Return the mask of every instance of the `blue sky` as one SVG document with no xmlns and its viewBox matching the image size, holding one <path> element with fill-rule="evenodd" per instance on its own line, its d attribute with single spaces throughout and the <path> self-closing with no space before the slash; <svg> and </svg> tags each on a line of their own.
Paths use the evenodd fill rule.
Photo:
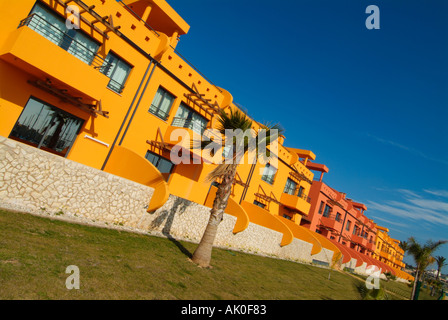
<svg viewBox="0 0 448 320">
<path fill-rule="evenodd" d="M 420 241 L 448 239 L 448 1 L 419 1 L 287 0 L 270 1 L 262 0 L 168 0 L 168 2 L 191 26 L 190 33 L 182 36 L 177 49 L 215 84 L 231 92 L 235 101 L 243 106 L 258 121 L 278 122 L 285 128 L 286 146 L 312 150 L 317 156 L 316 162 L 326 164 L 331 171 L 323 177 L 326 183 L 357 201 L 365 203 L 368 208 L 366 215 L 377 223 L 389 228 L 391 237 L 401 240 L 414 236 Z M 365 25 L 367 6 L 374 4 L 380 9 L 380 30 L 368 30 Z M 448 243 L 435 253 L 448 258 Z M 405 257 L 405 262 L 413 262 L 409 257 Z"/>
</svg>

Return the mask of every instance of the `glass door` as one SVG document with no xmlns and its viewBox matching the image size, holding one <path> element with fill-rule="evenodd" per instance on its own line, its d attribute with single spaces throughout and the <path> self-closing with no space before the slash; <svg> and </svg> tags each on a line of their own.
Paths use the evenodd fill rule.
<svg viewBox="0 0 448 320">
<path fill-rule="evenodd" d="M 34 98 L 30 98 L 21 115 L 15 125 L 9 137 L 33 146 L 65 157 L 70 149 L 83 124 L 83 120 L 72 115 L 62 110 L 45 103 Z"/>
</svg>

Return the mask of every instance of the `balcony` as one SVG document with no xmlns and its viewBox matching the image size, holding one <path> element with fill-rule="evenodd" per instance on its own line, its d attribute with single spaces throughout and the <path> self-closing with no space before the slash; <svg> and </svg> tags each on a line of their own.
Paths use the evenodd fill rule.
<svg viewBox="0 0 448 320">
<path fill-rule="evenodd" d="M 367 239 L 356 234 L 353 234 L 351 237 L 351 239 L 352 241 L 365 247 L 367 247 L 368 243 L 368 241 Z"/>
<path fill-rule="evenodd" d="M 282 193 L 280 200 L 280 203 L 291 209 L 299 211 L 307 215 L 308 215 L 310 208 L 311 204 L 310 203 L 310 199 L 307 195 L 303 195 L 300 197 L 296 195 L 291 195 L 286 193 Z"/>
<path fill-rule="evenodd" d="M 366 246 L 367 249 L 371 251 L 375 251 L 376 250 L 376 246 L 374 242 L 368 242 Z"/>
<path fill-rule="evenodd" d="M 380 254 L 380 256 L 390 261 L 391 261 L 391 257 L 392 259 L 391 255 L 383 251 L 381 251 Z"/>
<path fill-rule="evenodd" d="M 81 43 L 67 35 L 62 31 L 48 23 L 40 16 L 34 14 L 21 21 L 18 29 L 11 33 L 3 49 L 0 53 L 0 58 L 6 61 L 29 74 L 44 80 L 49 79 L 63 83 L 73 95 L 98 101 L 100 100 L 102 91 L 106 88 L 110 79 L 101 73 L 101 68 L 108 67 L 103 59 Z"/>
<path fill-rule="evenodd" d="M 336 215 L 332 214 L 327 215 L 329 216 L 322 216 L 320 220 L 321 220 L 321 223 L 326 227 L 336 230 L 341 230 L 342 226 L 342 219 L 336 220 Z"/>
</svg>

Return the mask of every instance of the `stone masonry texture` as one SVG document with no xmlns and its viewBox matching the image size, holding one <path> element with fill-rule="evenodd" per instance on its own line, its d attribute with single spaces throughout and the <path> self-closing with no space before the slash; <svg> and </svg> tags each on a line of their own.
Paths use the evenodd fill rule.
<svg viewBox="0 0 448 320">
<path fill-rule="evenodd" d="M 167 237 L 198 243 L 208 222 L 210 209 L 202 205 L 171 195 L 163 207 L 152 213 L 147 213 L 146 209 L 153 193 L 152 188 L 72 161 L 12 140 L 0 136 L 0 207 L 6 209 L 78 223 Z M 314 259 L 329 263 L 333 255 L 332 251 L 325 249 L 313 256 L 310 255 L 312 244 L 296 239 L 289 245 L 280 247 L 282 233 L 251 223 L 247 229 L 237 234 L 232 233 L 236 218 L 226 214 L 219 227 L 215 245 L 219 247 L 272 257 L 305 263 L 311 263 Z"/>
</svg>

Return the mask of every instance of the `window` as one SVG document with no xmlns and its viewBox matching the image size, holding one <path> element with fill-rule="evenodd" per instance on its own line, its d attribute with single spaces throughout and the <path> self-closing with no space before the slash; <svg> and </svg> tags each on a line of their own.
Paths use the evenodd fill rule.
<svg viewBox="0 0 448 320">
<path fill-rule="evenodd" d="M 352 221 L 348 220 L 346 226 L 346 230 L 349 231 L 350 229 L 351 222 Z"/>
<path fill-rule="evenodd" d="M 299 189 L 298 193 L 298 197 L 303 197 L 304 196 L 303 191 L 304 191 L 304 187 L 301 186 Z"/>
<path fill-rule="evenodd" d="M 83 124 L 83 120 L 55 107 L 31 97 L 12 130 L 9 137 L 16 140 L 26 143 L 33 146 L 65 157 L 68 153 L 76 138 Z"/>
<path fill-rule="evenodd" d="M 266 206 L 266 205 L 256 200 L 254 200 L 253 204 L 254 204 L 264 209 Z"/>
<path fill-rule="evenodd" d="M 174 166 L 174 164 L 168 160 L 159 155 L 156 154 L 149 151 L 148 151 L 145 157 L 148 161 L 149 161 L 161 172 L 164 177 L 167 182 Z"/>
<path fill-rule="evenodd" d="M 324 201 L 321 201 L 318 212 L 320 214 L 322 214 L 324 205 L 325 204 Z"/>
<path fill-rule="evenodd" d="M 172 122 L 172 126 L 188 128 L 200 134 L 201 134 L 205 131 L 208 121 L 208 120 L 199 114 L 194 111 L 183 103 L 181 103 Z"/>
<path fill-rule="evenodd" d="M 70 53 L 82 61 L 90 65 L 93 63 L 100 45 L 81 31 L 73 29 L 66 29 L 65 20 L 53 13 L 51 10 L 40 4 L 36 4 L 30 14 L 30 15 L 22 25 L 26 25 L 49 40 Z"/>
<path fill-rule="evenodd" d="M 283 192 L 292 195 L 294 195 L 295 191 L 297 187 L 297 183 L 292 180 L 289 178 L 288 178 L 286 183 L 285 188 Z"/>
<path fill-rule="evenodd" d="M 288 215 L 284 214 L 283 213 L 283 218 L 284 218 L 288 220 L 292 220 L 292 217 Z"/>
<path fill-rule="evenodd" d="M 331 213 L 332 209 L 329 205 L 325 205 L 325 209 L 323 215 L 325 217 L 329 217 L 330 213 Z"/>
<path fill-rule="evenodd" d="M 336 215 L 335 220 L 339 222 L 341 221 L 341 214 L 340 213 L 336 213 Z"/>
<path fill-rule="evenodd" d="M 131 66 L 112 52 L 109 52 L 105 60 L 105 62 L 101 69 L 101 72 L 111 79 L 109 80 L 108 88 L 118 93 L 122 93 L 126 81 L 132 68 Z"/>
<path fill-rule="evenodd" d="M 275 175 L 277 170 L 276 168 L 272 166 L 269 163 L 265 165 L 264 171 L 262 176 L 262 180 L 267 182 L 271 184 L 275 183 L 274 182 Z"/>
<path fill-rule="evenodd" d="M 358 231 L 359 227 L 355 225 L 353 229 L 353 235 L 358 235 Z"/>
<path fill-rule="evenodd" d="M 168 116 L 169 116 L 169 112 L 175 99 L 176 98 L 163 88 L 159 87 L 156 94 L 154 99 L 150 107 L 149 112 L 162 119 L 163 120 L 167 120 Z"/>
</svg>

